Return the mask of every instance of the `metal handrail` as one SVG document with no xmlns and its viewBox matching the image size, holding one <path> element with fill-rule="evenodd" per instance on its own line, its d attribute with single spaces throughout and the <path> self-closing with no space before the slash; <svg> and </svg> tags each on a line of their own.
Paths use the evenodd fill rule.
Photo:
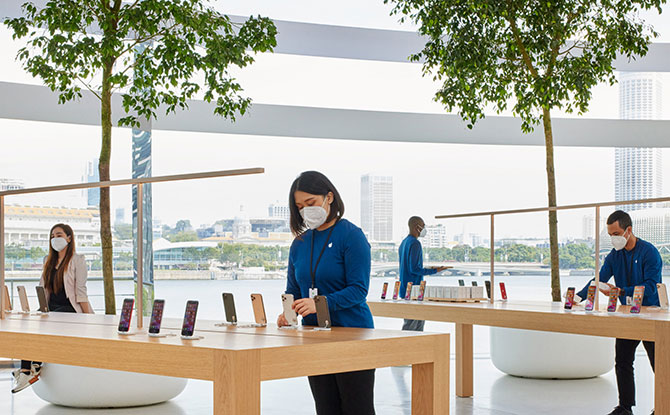
<svg viewBox="0 0 670 415">
<path fill-rule="evenodd" d="M 570 210 L 591 208 L 595 208 L 595 276 L 596 286 L 598 286 L 600 281 L 600 208 L 609 206 L 638 204 L 649 203 L 670 202 L 670 197 L 660 197 L 658 198 L 639 199 L 633 200 L 602 202 L 567 205 L 507 210 L 440 215 L 435 216 L 435 219 L 448 219 L 489 216 L 490 218 L 490 283 L 492 288 L 489 302 L 493 303 L 495 299 L 494 278 L 495 242 L 495 216 L 499 215 L 518 214 Z M 599 308 L 599 296 L 596 294 L 594 307 Z"/>
<path fill-rule="evenodd" d="M 264 168 L 241 169 L 174 175 L 160 176 L 89 183 L 82 183 L 12 190 L 0 192 L 0 290 L 5 288 L 5 276 L 4 217 L 5 197 L 16 195 L 80 189 L 103 188 L 126 185 L 136 185 L 137 199 L 137 227 L 137 257 L 143 260 L 143 185 L 152 183 L 223 177 L 257 174 L 264 174 Z M 138 286 L 136 306 L 138 315 L 143 315 L 143 266 L 139 266 L 137 270 L 137 282 Z M 5 296 L 0 294 L 0 319 L 5 319 Z M 142 318 L 137 319 L 138 328 L 142 328 Z"/>
</svg>

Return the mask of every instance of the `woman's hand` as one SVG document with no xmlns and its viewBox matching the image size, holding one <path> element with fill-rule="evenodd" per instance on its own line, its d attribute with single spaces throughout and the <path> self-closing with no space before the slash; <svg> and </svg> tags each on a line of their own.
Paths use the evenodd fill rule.
<svg viewBox="0 0 670 415">
<path fill-rule="evenodd" d="M 305 298 L 294 301 L 292 307 L 297 313 L 303 317 L 316 313 L 316 308 L 314 300 L 310 298 Z"/>
<path fill-rule="evenodd" d="M 285 326 L 289 326 L 289 324 L 285 317 L 283 313 L 282 313 L 278 316 L 277 321 L 277 326 L 281 327 Z"/>
</svg>

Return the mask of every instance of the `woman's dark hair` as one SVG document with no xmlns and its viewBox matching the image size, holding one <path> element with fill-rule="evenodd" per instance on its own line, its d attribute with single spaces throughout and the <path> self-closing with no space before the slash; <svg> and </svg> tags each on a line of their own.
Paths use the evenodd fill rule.
<svg viewBox="0 0 670 415">
<path fill-rule="evenodd" d="M 49 252 L 43 268 L 43 275 L 44 287 L 55 293 L 59 292 L 60 288 L 63 284 L 64 273 L 70 263 L 72 257 L 75 252 L 75 240 L 72 228 L 68 225 L 60 223 L 52 227 L 49 234 Z M 52 279 L 53 270 L 55 269 L 58 264 L 59 253 L 51 246 L 51 242 L 53 231 L 57 228 L 62 229 L 67 236 L 70 237 L 70 241 L 65 249 L 67 250 L 62 262 L 56 272 L 55 279 Z"/>
<path fill-rule="evenodd" d="M 341 218 L 344 213 L 344 204 L 340 195 L 336 188 L 326 176 L 319 172 L 315 171 L 307 171 L 302 173 L 296 178 L 291 187 L 289 194 L 290 226 L 292 232 L 295 236 L 299 236 L 305 231 L 306 227 L 295 201 L 295 192 L 300 191 L 314 195 L 326 196 L 330 191 L 333 195 L 333 201 L 330 205 L 330 213 L 325 222 L 329 222 L 337 218 Z"/>
</svg>

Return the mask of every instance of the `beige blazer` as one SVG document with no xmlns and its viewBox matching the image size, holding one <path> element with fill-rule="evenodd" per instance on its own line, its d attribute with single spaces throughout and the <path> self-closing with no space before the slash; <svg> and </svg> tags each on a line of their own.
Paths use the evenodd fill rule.
<svg viewBox="0 0 670 415">
<path fill-rule="evenodd" d="M 83 311 L 79 303 L 88 302 L 87 289 L 87 266 L 83 255 L 74 253 L 64 274 L 64 284 L 66 296 L 77 313 L 82 313 Z M 49 287 L 45 287 L 47 302 L 51 293 Z M 42 275 L 39 285 L 44 287 L 45 285 L 44 278 Z"/>
</svg>

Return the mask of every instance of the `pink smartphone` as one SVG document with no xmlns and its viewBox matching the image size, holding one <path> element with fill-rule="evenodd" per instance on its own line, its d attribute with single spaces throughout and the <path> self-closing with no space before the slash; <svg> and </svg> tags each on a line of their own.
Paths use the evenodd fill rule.
<svg viewBox="0 0 670 415">
<path fill-rule="evenodd" d="M 609 312 L 615 312 L 617 308 L 617 302 L 619 294 L 619 288 L 615 287 L 610 290 L 610 291 L 607 310 Z"/>
<path fill-rule="evenodd" d="M 596 292 L 596 286 L 594 285 L 590 285 L 588 289 L 587 297 L 585 306 L 585 310 L 588 311 L 593 311 L 594 307 L 595 298 Z"/>
<path fill-rule="evenodd" d="M 564 308 L 568 310 L 572 309 L 574 303 L 575 287 L 569 287 L 567 291 L 564 307 Z"/>
<path fill-rule="evenodd" d="M 412 282 L 408 282 L 406 288 L 405 296 L 404 299 L 406 300 L 410 300 L 413 283 Z"/>
<path fill-rule="evenodd" d="M 395 281 L 393 296 L 393 300 L 397 300 L 398 298 L 399 291 L 400 285 L 400 281 Z"/>
<path fill-rule="evenodd" d="M 386 297 L 388 286 L 388 282 L 384 282 L 381 297 L 381 299 L 384 300 L 386 299 Z"/>
<path fill-rule="evenodd" d="M 643 299 L 644 296 L 645 286 L 643 285 L 639 286 L 636 286 L 634 290 L 633 301 L 633 303 L 630 310 L 631 313 L 640 313 Z"/>
<path fill-rule="evenodd" d="M 425 280 L 420 283 L 420 287 L 418 296 L 417 300 L 419 301 L 423 301 L 425 292 L 426 285 L 426 281 Z"/>
</svg>

